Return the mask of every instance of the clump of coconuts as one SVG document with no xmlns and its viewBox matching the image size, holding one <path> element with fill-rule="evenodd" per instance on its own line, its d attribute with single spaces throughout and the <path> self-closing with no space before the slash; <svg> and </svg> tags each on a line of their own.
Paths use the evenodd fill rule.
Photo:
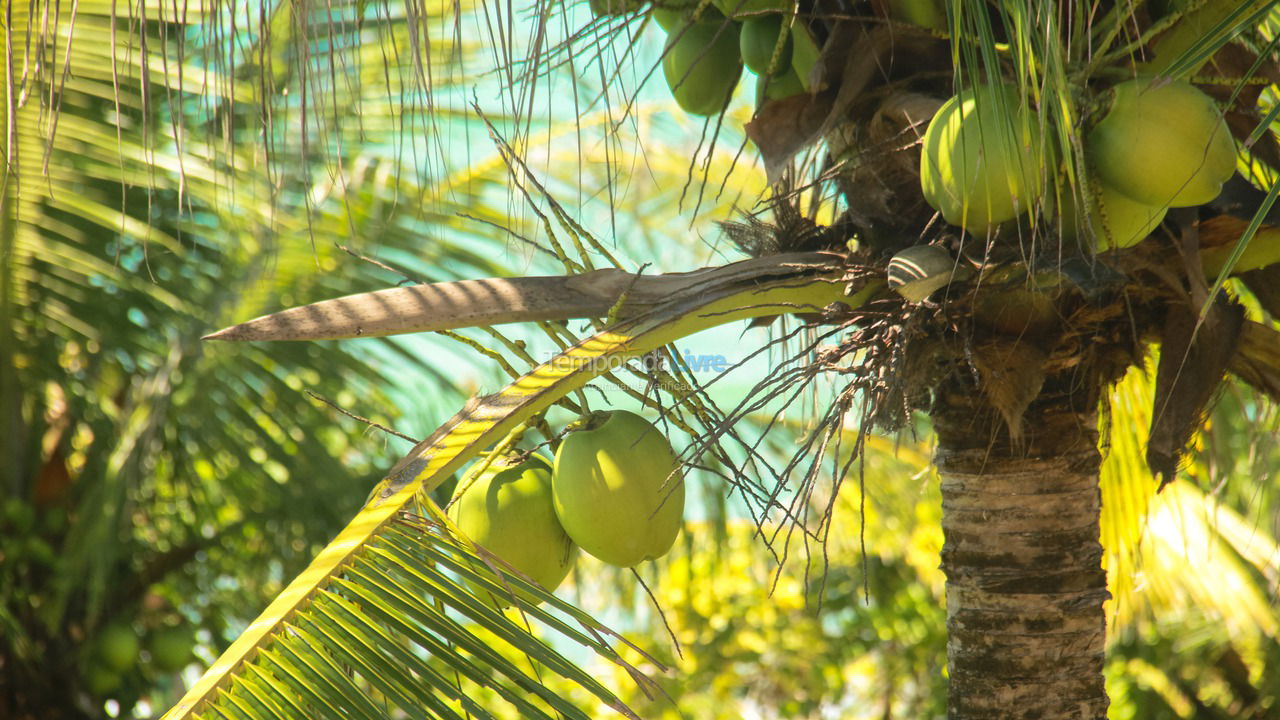
<svg viewBox="0 0 1280 720">
<path fill-rule="evenodd" d="M 1070 182 L 1042 115 L 1025 92 L 1010 82 L 995 79 L 963 89 L 939 107 L 922 136 L 919 178 L 923 197 L 944 222 L 975 235 L 989 235 L 1039 212 L 1056 219 L 1063 240 L 1095 252 L 1127 248 L 1144 240 L 1160 226 L 1170 208 L 1197 206 L 1213 201 L 1236 169 L 1236 145 L 1214 100 L 1187 81 L 1140 74 L 1122 81 L 1079 90 L 1087 107 L 1101 109 L 1086 116 L 1083 135 L 1083 163 Z M 591 0 L 596 16 L 646 13 L 667 35 L 662 63 L 664 78 L 679 106 L 689 114 L 708 116 L 724 111 L 745 69 L 757 76 L 756 105 L 808 92 L 809 76 L 818 59 L 818 48 L 791 0 L 657 0 L 646 9 L 644 0 Z M 952 279 L 948 254 L 911 248 L 891 269 L 889 285 L 916 303 Z M 884 5 L 889 19 L 944 33 L 947 29 L 946 5 L 938 0 L 905 0 Z"/>
<path fill-rule="evenodd" d="M 607 563 L 626 568 L 663 556 L 671 549 L 682 522 L 685 492 L 680 466 L 668 441 L 655 426 L 633 412 L 618 410 L 591 413 L 569 427 L 551 463 L 539 455 L 500 457 L 478 462 L 461 480 L 447 515 L 467 538 L 548 592 L 554 591 L 571 571 L 580 549 Z M 500 608 L 510 604 L 510 594 L 499 598 L 488 592 L 489 599 Z M 523 599 L 537 603 L 537 598 L 522 592 Z"/>
<path fill-rule="evenodd" d="M 144 633 L 139 633 L 132 622 L 117 620 L 97 628 L 86 645 L 81 660 L 80 686 L 93 698 L 105 698 L 115 695 L 141 674 L 153 676 L 179 672 L 194 660 L 195 635 L 193 629 L 184 623 L 170 622 L 147 628 Z"/>
<path fill-rule="evenodd" d="M 1236 145 L 1214 100 L 1187 81 L 1140 74 L 1125 80 L 1080 92 L 1102 110 L 1087 116 L 1083 136 L 1084 163 L 1069 182 L 1042 115 L 1024 92 L 1012 83 L 996 79 L 963 89 L 940 106 L 922 137 L 919 176 L 923 197 L 945 223 L 976 235 L 988 235 L 1040 212 L 1056 219 L 1063 240 L 1094 252 L 1128 248 L 1144 240 L 1160 226 L 1170 208 L 1197 206 L 1213 201 L 1236 169 Z M 818 48 L 790 0 L 657 0 L 646 10 L 644 0 L 591 0 L 596 16 L 646 13 L 667 35 L 662 63 L 664 78 L 678 105 L 689 114 L 708 116 L 724 111 L 745 69 L 757 76 L 756 105 L 808 92 L 809 76 L 818 59 Z M 909 248 L 890 267 L 889 285 L 912 302 L 920 302 L 953 278 L 959 267 L 944 250 Z M 947 30 L 946 5 L 938 0 L 908 0 L 886 4 L 889 19 L 941 33 Z"/>
<path fill-rule="evenodd" d="M 1141 75 L 1106 88 L 1098 97 L 1101 109 L 1087 127 L 1083 143 L 1085 170 L 1083 181 L 1070 189 L 1045 141 L 1038 116 L 1023 93 L 1011 84 L 987 84 L 965 89 L 942 104 L 923 133 L 919 174 L 922 194 L 945 222 L 979 236 L 1026 217 L 1039 206 L 1053 206 L 1045 190 L 1055 185 L 1066 192 L 1058 193 L 1057 212 L 1063 239 L 1100 252 L 1131 247 L 1145 239 L 1161 224 L 1170 208 L 1196 206 L 1213 201 L 1236 169 L 1236 147 L 1222 114 L 1213 99 L 1186 81 Z M 911 302 L 920 302 L 952 278 L 947 254 L 919 247 L 904 251 L 890 263 L 890 285 Z"/>
<path fill-rule="evenodd" d="M 662 63 L 664 78 L 677 104 L 687 113 L 702 116 L 716 115 L 726 107 L 745 69 L 756 75 L 756 99 L 758 104 L 803 93 L 808 87 L 807 79 L 818 58 L 818 48 L 808 30 L 794 18 L 792 3 L 785 0 L 715 0 L 710 4 L 672 0 L 654 4 L 650 10 L 652 20 L 667 34 Z M 590 7 L 597 16 L 625 14 L 639 11 L 634 0 L 593 0 Z"/>
<path fill-rule="evenodd" d="M 1065 196 L 1059 213 L 1065 238 L 1095 238 L 1097 251 L 1133 246 L 1157 228 L 1169 208 L 1202 205 L 1215 199 L 1236 168 L 1235 144 L 1215 101 L 1189 83 L 1165 78 L 1141 76 L 1111 86 L 1103 95 L 1106 109 L 1085 135 L 1084 146 L 1088 176 L 1079 194 Z M 921 187 L 925 198 L 947 223 L 981 234 L 1031 212 L 1053 179 L 1052 156 L 1045 148 L 1037 117 L 1015 86 L 1004 84 L 968 88 L 941 105 L 923 136 L 920 169 Z"/>
</svg>

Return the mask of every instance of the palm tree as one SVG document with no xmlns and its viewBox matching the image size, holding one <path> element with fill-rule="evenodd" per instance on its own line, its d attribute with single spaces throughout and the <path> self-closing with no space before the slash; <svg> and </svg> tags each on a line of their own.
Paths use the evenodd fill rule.
<svg viewBox="0 0 1280 720">
<path fill-rule="evenodd" d="M 662 681 L 677 704 L 648 701 L 637 691 L 626 698 L 645 717 L 740 717 L 749 709 L 765 717 L 940 717 L 945 709 L 947 679 L 935 671 L 946 661 L 944 578 L 935 560 L 943 540 L 937 477 L 930 470 L 931 441 L 871 437 L 866 451 L 866 498 L 857 487 L 845 486 L 837 503 L 835 522 L 840 528 L 864 525 L 867 558 L 855 533 L 832 538 L 821 561 L 793 562 L 779 572 L 771 558 L 749 550 L 758 544 L 752 523 L 729 524 L 725 542 L 713 542 L 716 532 L 701 525 L 672 554 L 657 589 L 666 619 L 636 630 L 632 636 L 642 647 L 667 647 L 668 624 L 683 652 L 668 649 L 659 656 L 676 670 Z M 1221 402 L 1207 422 L 1201 450 L 1192 450 L 1184 478 L 1158 495 L 1144 457 L 1155 364 L 1133 370 L 1108 393 L 1112 414 L 1128 422 L 1113 428 L 1101 476 L 1104 509 L 1100 524 L 1109 583 L 1107 685 L 1119 717 L 1266 717 L 1274 696 L 1265 669 L 1278 650 L 1276 613 L 1269 603 L 1278 549 L 1273 529 L 1257 519 L 1275 516 L 1258 507 L 1276 484 L 1270 478 L 1250 484 L 1251 472 L 1211 471 L 1211 463 L 1238 461 L 1242 444 L 1272 459 L 1250 460 L 1252 467 L 1274 466 L 1272 425 L 1221 429 L 1246 417 L 1234 402 Z M 611 576 L 597 579 L 592 567 L 592 585 L 624 586 L 604 604 L 614 606 L 635 591 Z M 1200 487 L 1221 491 L 1229 480 L 1254 495 L 1250 500 L 1215 497 Z M 1204 449 L 1225 439 L 1235 447 L 1211 458 Z"/>
<path fill-rule="evenodd" d="M 922 32 L 898 21 L 898 3 L 876 5 L 883 15 L 864 18 L 801 5 L 804 33 L 828 50 L 803 93 L 762 104 L 747 128 L 782 190 L 799 182 L 787 163 L 821 137 L 833 154 L 817 180 L 835 194 L 798 206 L 805 196 L 779 192 L 777 225 L 740 233 L 760 258 L 694 278 L 658 279 L 599 274 L 563 281 L 561 302 L 534 308 L 528 318 L 609 316 L 609 328 L 565 350 L 566 362 L 540 367 L 510 387 L 467 408 L 393 468 L 372 503 L 298 582 L 189 697 L 205 701 L 218 682 L 236 682 L 257 643 L 289 643 L 282 630 L 324 578 L 360 557 L 381 526 L 486 445 L 499 440 L 595 374 L 590 359 L 646 353 L 709 323 L 803 311 L 844 333 L 835 355 L 784 376 L 789 383 L 814 377 L 841 357 L 863 361 L 806 449 L 820 456 L 858 397 L 865 402 L 865 426 L 900 427 L 906 407 L 927 410 L 938 433 L 948 604 L 949 716 L 1103 717 L 1107 704 L 1103 675 L 1106 581 L 1101 562 L 1098 409 L 1104 391 L 1156 341 L 1163 346 L 1147 458 L 1154 471 L 1170 479 L 1198 415 L 1226 370 L 1274 393 L 1275 332 L 1244 315 L 1220 290 L 1221 279 L 1243 255 L 1273 197 L 1239 183 L 1200 211 L 1177 211 L 1146 241 L 1095 255 L 1093 237 L 1074 245 L 1056 222 L 1056 208 L 1098 203 L 1093 155 L 1087 161 L 1079 128 L 1096 124 L 1107 108 L 1105 90 L 1139 71 L 1175 79 L 1195 76 L 1235 89 L 1221 100 L 1254 180 L 1266 182 L 1272 145 L 1247 80 L 1265 70 L 1271 3 L 1206 3 L 1142 13 L 1122 4 L 1094 18 L 1077 4 L 951 6 L 946 31 Z M 983 232 L 960 232 L 936 221 L 916 183 L 911 142 L 884 142 L 920 132 L 930 108 L 957 89 L 1003 78 L 1017 89 L 1009 105 L 1038 108 L 1039 153 L 1061 160 L 1064 176 L 1035 178 L 1056 201 L 1034 208 L 1030 221 Z M 246 325 L 222 337 L 267 338 L 350 334 L 379 320 L 358 297 Z M 902 252 L 922 240 L 949 253 L 951 268 L 916 268 L 946 294 L 932 301 L 903 285 L 905 301 L 879 292 L 881 272 L 924 256 Z M 532 302 L 535 285 L 515 280 L 490 283 L 496 320 L 514 302 Z M 410 327 L 432 329 L 456 325 L 459 308 L 444 301 Z M 802 219 L 824 199 L 847 209 L 822 227 Z M 861 246 L 850 255 L 778 254 L 781 250 L 838 249 L 854 234 Z M 355 312 L 355 324 L 306 327 L 298 320 Z M 719 434 L 736 418 L 683 407 Z M 408 294 L 417 301 L 449 291 L 439 286 Z M 967 209 L 942 207 L 947 220 L 960 223 Z M 1180 239 L 1185 256 L 1170 252 L 1169 236 Z M 1247 288 L 1262 285 L 1258 275 L 1243 278 Z M 1231 211 L 1256 221 L 1233 222 Z M 1267 259 L 1250 261 L 1264 274 Z"/>
<path fill-rule="evenodd" d="M 613 257 L 544 192 L 528 165 L 530 113 L 540 72 L 576 55 L 544 40 L 547 31 L 580 16 L 535 8 L 531 63 L 512 63 L 513 19 L 504 15 L 493 34 L 515 134 L 501 146 L 515 185 L 543 209 L 544 235 L 571 277 L 425 286 L 313 306 L 228 330 L 223 339 L 322 338 L 480 325 L 498 321 L 597 318 L 595 334 L 574 341 L 553 324 L 543 328 L 567 346 L 557 361 L 538 366 L 498 393 L 479 398 L 397 462 L 354 520 L 277 599 L 174 710 L 172 716 L 306 714 L 379 716 L 385 703 L 417 716 L 489 715 L 466 690 L 486 686 L 524 713 L 583 714 L 537 681 L 541 672 L 560 674 L 620 710 L 615 694 L 529 632 L 531 620 L 622 664 L 603 627 L 581 612 L 548 596 L 546 609 L 522 604 L 522 623 L 495 613 L 456 580 L 460 577 L 498 593 L 505 583 L 532 592 L 518 577 L 496 578 L 455 534 L 427 495 L 485 447 L 519 442 L 528 426 L 547 432 L 544 413 L 554 405 L 585 410 L 584 384 L 610 369 L 602 360 L 654 354 L 682 336 L 719 323 L 799 313 L 810 325 L 786 336 L 803 347 L 739 407 L 723 413 L 698 393 L 671 398 L 664 416 L 671 425 L 713 439 L 695 450 L 730 466 L 760 468 L 730 451 L 739 419 L 831 372 L 846 382 L 795 457 L 776 472 L 733 474 L 759 511 L 804 517 L 776 504 L 776 483 L 812 488 L 852 413 L 863 429 L 901 427 L 912 408 L 929 412 L 938 434 L 948 601 L 949 715 L 963 717 L 1102 717 L 1105 576 L 1100 565 L 1098 408 L 1106 390 L 1157 341 L 1163 346 L 1148 460 L 1169 478 L 1201 409 L 1226 370 L 1274 394 L 1276 335 L 1205 282 L 1204 267 L 1227 275 L 1259 228 L 1228 213 L 1261 220 L 1274 197 L 1241 187 L 1199 211 L 1178 211 L 1140 244 L 1106 253 L 1062 239 L 1055 208 L 1096 203 L 1079 130 L 1094 121 L 1087 100 L 1135 73 L 1135 65 L 1176 78 L 1198 75 L 1240 91 L 1222 99 L 1253 180 L 1265 181 L 1274 166 L 1270 138 L 1247 78 L 1266 75 L 1270 3 L 1209 2 L 1159 9 L 1048 3 L 950 6 L 945 26 L 923 30 L 900 18 L 929 23 L 892 2 L 834 7 L 805 3 L 787 9 L 796 42 L 825 50 L 800 93 L 763 102 L 747 129 L 776 182 L 774 224 L 749 224 L 732 232 L 754 258 L 698 274 L 663 277 L 593 269 L 593 259 Z M 1037 108 L 1043 156 L 1060 157 L 1064 179 L 1037 177 L 1055 201 L 991 235 L 962 231 L 934 218 L 919 188 L 914 138 L 940 101 L 983 77 L 1016 85 L 1010 105 Z M 920 267 L 932 298 L 901 273 L 921 243 L 949 253 L 951 267 Z M 306 68 L 314 37 L 289 32 L 337 17 L 326 7 L 324 18 L 290 14 L 279 26 Z M 647 8 L 628 8 L 616 19 L 594 19 L 580 38 L 642 30 Z M 1265 254 L 1244 282 L 1267 308 Z M 424 48 L 413 9 L 400 21 L 411 30 L 395 48 Z M 387 302 L 410 302 L 426 308 L 419 318 L 385 314 Z M 831 530 L 829 512 L 803 531 L 822 538 Z M 312 73 L 291 87 L 337 90 Z M 1223 244 L 1237 248 L 1228 261 L 1211 264 Z M 417 97 L 431 86 L 421 83 L 393 89 Z M 420 79 L 433 67 L 424 56 L 413 63 Z M 366 15 L 347 15 L 356 38 Z M 837 488 L 850 467 L 843 464 L 830 480 Z M 481 299 L 459 303 L 459 290 Z"/>
</svg>

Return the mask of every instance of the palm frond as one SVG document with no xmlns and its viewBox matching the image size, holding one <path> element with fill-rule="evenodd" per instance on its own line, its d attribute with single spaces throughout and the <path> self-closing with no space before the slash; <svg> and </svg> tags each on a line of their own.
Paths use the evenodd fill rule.
<svg viewBox="0 0 1280 720">
<path fill-rule="evenodd" d="M 495 576 L 481 559 L 452 539 L 443 528 L 414 511 L 439 512 L 434 508 L 406 507 L 329 578 L 327 586 L 308 595 L 306 607 L 293 615 L 276 638 L 224 685 L 218 701 L 189 717 L 217 716 L 229 704 L 252 700 L 255 715 L 284 716 L 305 708 L 303 715 L 382 717 L 372 696 L 421 717 L 493 716 L 468 697 L 467 684 L 490 688 L 526 717 L 589 717 L 545 688 L 540 672 L 553 672 L 592 692 L 607 705 L 631 717 L 608 689 L 567 659 L 548 642 L 531 634 L 531 623 L 615 661 L 618 657 L 605 637 L 612 634 L 579 611 L 551 597 L 515 575 Z M 523 619 L 514 619 L 496 610 L 484 597 L 506 597 L 515 591 Z M 550 608 L 533 607 L 517 593 L 528 593 L 546 599 Z"/>
<path fill-rule="evenodd" d="M 278 35 L 283 84 L 323 66 L 344 101 L 320 103 L 330 125 L 347 133 L 320 157 L 291 142 L 257 147 L 254 137 L 295 139 L 298 93 L 269 93 L 244 73 L 269 51 L 253 23 L 238 26 L 223 13 L 245 5 L 94 2 L 65 5 L 40 2 L 9 7 L 4 33 L 11 45 L 6 82 L 5 186 L 0 201 L 0 401 L 6 418 L 0 486 L 63 524 L 47 541 L 57 553 L 55 566 L 0 594 L 13 633 L 0 647 L 7 676 L 36 678 L 30 696 L 82 699 L 85 648 L 105 623 L 124 622 L 146 630 L 185 614 L 219 646 L 235 619 L 215 608 L 251 607 L 279 590 L 271 573 L 296 572 L 360 501 L 380 449 L 356 424 L 334 425 L 331 412 L 302 392 L 304 388 L 381 424 L 391 424 L 385 390 L 391 373 L 415 367 L 433 380 L 437 401 L 456 408 L 459 379 L 407 354 L 386 370 L 370 362 L 367 347 L 304 345 L 223 352 L 202 346 L 199 336 L 220 322 L 261 313 L 267 308 L 387 282 L 339 272 L 340 242 L 367 253 L 396 253 L 422 264 L 438 259 L 466 275 L 499 273 L 494 257 L 445 237 L 424 245 L 421 223 L 442 216 L 457 224 L 445 201 L 419 213 L 430 179 L 394 170 L 385 138 L 422 113 L 422 103 L 390 103 L 382 79 L 391 74 L 413 88 L 412 73 L 383 69 L 384 52 L 367 46 L 363 63 L 310 66 L 296 60 L 297 43 Z M 439 37 L 429 58 L 441 61 L 434 91 L 443 92 L 453 43 Z M 135 669 L 116 698 L 125 708 L 143 692 L 143 669 Z M 404 12 L 383 27 L 402 47 L 411 44 Z M 242 573 L 245 555 L 271 557 L 258 574 Z M 344 42 L 361 38 L 359 23 L 345 22 Z M 303 22 L 287 21 L 302 38 L 317 42 Z M 346 4 L 345 19 L 371 8 L 363 2 Z M 451 188 L 461 205 L 476 206 L 466 189 Z M 327 176 L 323 161 L 355 171 Z M 365 101 L 369 123 L 359 128 L 359 103 Z M 45 600 L 35 609 L 23 593 L 39 593 Z M 35 648 L 18 660 L 9 647 Z M 326 13 L 314 6 L 313 31 Z M 377 69 L 363 86 L 351 80 Z M 381 182 L 363 183 L 365 170 Z"/>
<path fill-rule="evenodd" d="M 1276 638 L 1278 626 L 1264 584 L 1275 582 L 1273 568 L 1279 553 L 1274 540 L 1260 533 L 1230 508 L 1222 505 L 1185 481 L 1175 482 L 1156 495 L 1157 482 L 1145 464 L 1146 431 L 1150 423 L 1153 366 L 1133 369 L 1111 392 L 1110 405 L 1113 422 L 1102 477 L 1103 509 L 1101 528 L 1112 600 L 1108 611 L 1112 632 L 1120 632 L 1146 618 L 1183 613 L 1193 607 L 1241 633 L 1259 632 Z"/>
<path fill-rule="evenodd" d="M 333 542 L 285 589 L 167 716 L 174 720 L 237 707 L 251 687 L 237 689 L 249 674 L 286 672 L 306 678 L 306 687 L 324 686 L 332 706 L 359 712 L 370 702 L 357 685 L 332 681 L 337 662 L 352 664 L 355 672 L 388 696 L 388 702 L 407 701 L 403 688 L 388 685 L 397 675 L 378 673 L 381 667 L 359 663 L 373 661 L 350 651 L 350 641 L 376 648 L 381 630 L 366 616 L 348 615 L 343 634 L 322 632 L 326 622 L 314 617 L 330 608 L 320 600 L 334 593 L 356 603 L 337 581 L 348 569 L 362 565 L 394 528 L 397 516 L 428 501 L 421 498 L 485 447 L 496 442 L 561 397 L 610 369 L 606 360 L 638 357 L 692 332 L 734 320 L 823 307 L 844 297 L 843 284 L 823 272 L 788 270 L 770 281 L 728 282 L 692 295 L 677 296 L 667 305 L 580 342 L 492 396 L 474 402 L 403 458 L 374 492 L 368 504 Z M 416 598 L 422 608 L 451 599 L 474 610 L 482 602 L 467 594 L 409 593 L 401 596 Z M 500 616 L 475 612 L 472 618 L 490 632 L 510 634 L 518 629 Z M 268 664 L 299 642 L 308 649 L 297 649 L 299 662 L 277 669 Z M 578 682 L 609 702 L 587 675 L 579 675 Z M 428 586 L 448 587 L 443 578 L 420 573 Z M 320 632 L 305 632 L 305 642 L 295 639 L 315 622 Z M 548 663 L 555 660 L 545 650 L 537 655 Z M 414 674 L 426 672 L 420 661 Z M 321 653 L 323 657 L 318 660 L 306 653 Z M 436 703 L 443 717 L 448 709 Z"/>
</svg>

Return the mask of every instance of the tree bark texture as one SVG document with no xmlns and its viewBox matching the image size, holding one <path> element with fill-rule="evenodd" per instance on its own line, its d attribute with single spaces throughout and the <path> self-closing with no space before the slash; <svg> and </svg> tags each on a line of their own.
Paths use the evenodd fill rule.
<svg viewBox="0 0 1280 720">
<path fill-rule="evenodd" d="M 941 439 L 936 463 L 942 478 L 944 544 L 941 563 L 947 578 L 949 717 L 953 720 L 1105 719 L 1108 705 L 1103 676 L 1105 629 L 1103 603 L 1108 596 L 1099 537 L 1100 498 L 1095 395 L 1078 387 L 1075 392 L 1044 392 L 1032 402 L 1023 419 L 1021 435 L 1010 438 L 999 413 L 989 407 L 980 391 L 954 387 L 940 396 L 933 416 Z"/>
</svg>

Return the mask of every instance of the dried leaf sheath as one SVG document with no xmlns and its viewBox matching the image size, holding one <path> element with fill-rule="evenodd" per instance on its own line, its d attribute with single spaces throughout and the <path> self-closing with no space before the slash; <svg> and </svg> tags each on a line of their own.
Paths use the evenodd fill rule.
<svg viewBox="0 0 1280 720">
<path fill-rule="evenodd" d="M 207 335 L 205 339 L 240 341 L 312 340 L 383 336 L 517 322 L 557 320 L 606 316 L 620 299 L 624 300 L 617 317 L 628 318 L 680 297 L 700 295 L 730 282 L 762 280 L 804 269 L 831 268 L 836 256 L 822 253 L 790 253 L 690 272 L 648 276 L 608 268 L 572 276 L 526 277 L 474 279 L 386 289 L 327 300 L 270 314 Z"/>
</svg>

